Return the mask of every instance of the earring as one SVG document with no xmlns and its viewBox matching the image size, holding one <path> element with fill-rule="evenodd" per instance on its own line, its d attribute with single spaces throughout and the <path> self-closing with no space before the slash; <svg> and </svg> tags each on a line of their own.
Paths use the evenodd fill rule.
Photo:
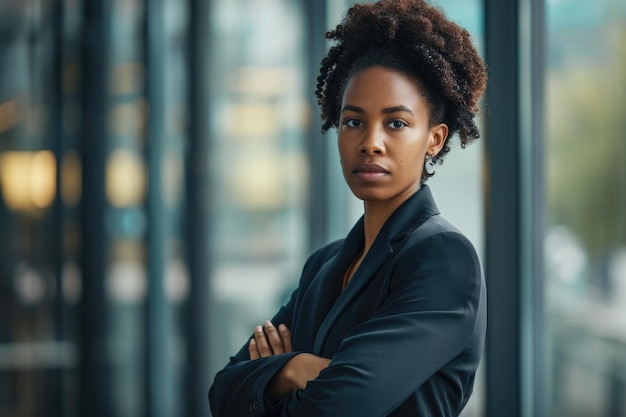
<svg viewBox="0 0 626 417">
<path fill-rule="evenodd" d="M 434 175 L 435 174 L 436 166 L 436 161 L 431 155 L 427 154 L 425 156 L 424 167 L 424 171 L 426 175 L 426 176 L 430 177 Z"/>
</svg>

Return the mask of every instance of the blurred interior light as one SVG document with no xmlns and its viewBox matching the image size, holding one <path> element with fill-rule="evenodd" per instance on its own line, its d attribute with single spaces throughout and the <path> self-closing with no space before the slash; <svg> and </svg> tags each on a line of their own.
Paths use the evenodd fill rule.
<svg viewBox="0 0 626 417">
<path fill-rule="evenodd" d="M 283 95 L 287 92 L 296 91 L 300 84 L 299 73 L 295 68 L 287 67 L 266 68 L 260 67 L 243 67 L 233 73 L 230 82 L 230 89 L 234 92 L 241 94 L 266 98 L 270 98 Z"/>
<path fill-rule="evenodd" d="M 76 262 L 72 261 L 69 261 L 64 264 L 62 272 L 62 293 L 66 301 L 72 304 L 76 304 L 80 299 L 82 292 L 82 282 L 80 268 Z"/>
<path fill-rule="evenodd" d="M 56 159 L 53 153 L 49 151 L 28 152 L 24 151 L 9 151 L 0 155 L 0 185 L 3 197 L 10 210 L 17 211 L 29 211 L 35 209 L 43 209 L 49 207 L 54 200 L 56 192 Z"/>
<path fill-rule="evenodd" d="M 137 63 L 123 63 L 118 65 L 113 69 L 112 74 L 110 89 L 113 94 L 132 94 L 142 90 L 144 83 L 144 68 L 143 64 Z"/>
<path fill-rule="evenodd" d="M 231 137 L 242 138 L 254 138 L 258 139 L 263 138 L 274 137 L 278 135 L 280 126 L 276 112 L 276 108 L 272 105 L 258 102 L 254 103 L 246 102 L 248 103 L 240 103 L 232 106 L 229 113 L 229 117 L 225 119 L 226 124 L 224 127 Z"/>
<path fill-rule="evenodd" d="M 14 278 L 14 285 L 15 291 L 18 296 L 25 304 L 32 305 L 38 304 L 44 299 L 46 292 L 46 285 L 43 277 L 39 272 L 22 262 L 20 262 L 16 267 Z"/>
<path fill-rule="evenodd" d="M 106 167 L 106 194 L 111 204 L 115 207 L 121 208 L 134 206 L 142 203 L 145 197 L 147 180 L 144 162 L 139 155 L 135 152 L 123 149 L 119 149 L 112 152 L 109 156 Z"/>
<path fill-rule="evenodd" d="M 169 261 L 166 267 L 164 278 L 164 282 L 165 292 L 168 299 L 172 304 L 179 304 L 183 302 L 187 299 L 190 287 L 188 270 L 184 262 L 175 258 L 174 260 Z"/>
<path fill-rule="evenodd" d="M 37 208 L 45 208 L 51 205 L 54 200 L 56 192 L 56 159 L 53 153 L 49 151 L 40 151 L 33 155 L 31 171 L 31 200 Z"/>
<path fill-rule="evenodd" d="M 82 167 L 80 157 L 77 151 L 67 151 L 63 157 L 61 168 L 61 194 L 64 204 L 68 207 L 76 207 L 81 198 L 82 176 Z"/>
<path fill-rule="evenodd" d="M 128 261 L 114 262 L 109 268 L 106 278 L 106 286 L 108 294 L 113 301 L 126 304 L 133 304 L 141 302 L 144 298 L 146 294 L 148 285 L 145 266 L 140 261 Z"/>
<path fill-rule="evenodd" d="M 274 209 L 284 206 L 287 196 L 287 190 L 285 184 L 285 171 L 280 155 L 276 155 L 268 152 L 262 152 L 256 153 L 252 152 L 246 155 L 240 155 L 234 165 L 232 178 L 232 191 L 239 204 L 250 209 Z"/>
<path fill-rule="evenodd" d="M 147 121 L 149 110 L 149 106 L 146 100 L 142 98 L 130 103 L 121 103 L 117 104 L 111 109 L 108 120 L 109 131 L 115 135 L 120 136 L 128 136 L 133 137 L 137 136 L 139 130 L 145 126 Z"/>
<path fill-rule="evenodd" d="M 12 100 L 4 103 L 0 104 L 0 133 L 7 131 L 14 127 L 17 122 L 18 115 L 16 101 Z"/>
</svg>

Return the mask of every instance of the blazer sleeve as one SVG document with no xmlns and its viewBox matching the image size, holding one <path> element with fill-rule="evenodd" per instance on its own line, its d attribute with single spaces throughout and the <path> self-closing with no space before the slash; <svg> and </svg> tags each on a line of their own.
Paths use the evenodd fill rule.
<svg viewBox="0 0 626 417">
<path fill-rule="evenodd" d="M 435 373 L 464 350 L 472 338 L 477 321 L 481 293 L 484 289 L 480 264 L 473 247 L 466 238 L 457 232 L 444 232 L 433 235 L 398 253 L 399 259 L 392 273 L 390 292 L 379 310 L 368 320 L 355 327 L 347 334 L 328 367 L 302 390 L 295 391 L 282 403 L 265 415 L 288 417 L 339 416 L 356 415 L 365 417 L 386 415 L 395 409 Z"/>
<path fill-rule="evenodd" d="M 269 403 L 264 394 L 265 388 L 274 375 L 284 366 L 287 361 L 297 353 L 282 354 L 253 360 L 249 358 L 248 345 L 247 341 L 238 353 L 232 357 L 224 369 L 217 373 L 209 392 L 209 403 L 213 417 L 245 417 L 253 416 L 266 409 Z M 283 323 L 291 328 L 292 311 L 296 293 L 295 291 L 290 300 L 272 319 L 272 323 Z"/>
<path fill-rule="evenodd" d="M 275 374 L 294 356 L 301 352 L 295 352 L 261 358 L 254 360 L 250 360 L 247 341 L 235 356 L 231 357 L 229 363 L 220 371 L 216 375 L 208 394 L 210 407 L 213 417 L 252 417 L 268 409 L 271 405 L 264 393 L 268 384 Z M 306 284 L 301 278 L 300 285 L 292 294 L 287 304 L 281 308 L 277 314 L 271 319 L 272 323 L 282 323 L 291 329 L 295 304 L 299 293 Z M 305 264 L 303 269 L 305 272 L 310 265 L 315 263 L 320 255 L 320 250 L 311 255 Z M 253 337 L 252 333 L 249 339 Z"/>
</svg>

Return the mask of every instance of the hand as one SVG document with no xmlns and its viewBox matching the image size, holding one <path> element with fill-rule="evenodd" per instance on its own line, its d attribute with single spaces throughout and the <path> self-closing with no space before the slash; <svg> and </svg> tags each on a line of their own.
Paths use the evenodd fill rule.
<svg viewBox="0 0 626 417">
<path fill-rule="evenodd" d="M 304 389 L 308 382 L 317 378 L 322 370 L 328 367 L 331 360 L 308 353 L 302 353 L 291 358 L 275 376 L 268 385 L 266 393 L 269 399 L 272 403 L 276 403 L 280 399 L 298 389 Z"/>
<path fill-rule="evenodd" d="M 326 369 L 331 361 L 332 360 L 307 353 L 302 353 L 290 359 L 281 371 L 286 378 L 291 382 L 294 389 L 304 389 L 308 382 L 317 378 L 322 370 Z"/>
<path fill-rule="evenodd" d="M 250 340 L 248 348 L 250 359 L 253 360 L 260 358 L 279 354 L 292 352 L 291 337 L 291 332 L 284 324 L 280 324 L 277 329 L 270 321 L 266 321 L 263 326 L 256 326 L 254 333 L 254 337 Z"/>
</svg>

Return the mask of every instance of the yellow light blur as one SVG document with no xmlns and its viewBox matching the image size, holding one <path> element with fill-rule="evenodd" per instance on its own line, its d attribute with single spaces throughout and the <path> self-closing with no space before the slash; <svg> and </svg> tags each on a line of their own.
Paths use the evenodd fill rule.
<svg viewBox="0 0 626 417">
<path fill-rule="evenodd" d="M 275 67 L 271 68 L 255 67 L 242 67 L 233 73 L 230 79 L 230 89 L 234 92 L 241 94 L 250 95 L 266 98 L 270 98 L 283 95 L 287 92 L 296 91 L 300 83 L 300 73 L 293 68 L 289 67 Z"/>
<path fill-rule="evenodd" d="M 68 151 L 63 157 L 61 167 L 61 196 L 65 205 L 69 207 L 75 207 L 80 200 L 82 189 L 82 165 L 80 157 L 76 151 Z"/>
<path fill-rule="evenodd" d="M 147 184 L 146 171 L 143 161 L 137 153 L 127 150 L 119 149 L 112 152 L 107 160 L 106 171 L 106 195 L 112 205 L 119 208 L 129 207 L 138 205 L 143 202 L 145 197 Z"/>
<path fill-rule="evenodd" d="M 259 152 L 239 156 L 233 165 L 231 180 L 231 191 L 238 202 L 241 206 L 256 210 L 271 209 L 276 209 L 284 205 L 287 197 L 287 192 L 285 184 L 284 165 L 279 155 L 268 153 Z"/>
<path fill-rule="evenodd" d="M 11 100 L 0 105 L 0 133 L 7 131 L 13 127 L 17 122 L 17 115 L 18 115 L 16 102 L 15 100 Z"/>
<path fill-rule="evenodd" d="M 0 155 L 0 184 L 3 196 L 8 208 L 14 211 L 31 211 L 35 209 L 44 209 L 50 206 L 54 200 L 56 192 L 56 159 L 53 153 L 49 151 L 28 152 L 22 151 L 9 151 Z"/>
<path fill-rule="evenodd" d="M 242 103 L 232 106 L 228 119 L 226 130 L 232 137 L 239 138 L 253 138 L 258 139 L 274 137 L 278 134 L 280 126 L 274 105 L 262 103 Z"/>
<path fill-rule="evenodd" d="M 49 151 L 41 151 L 34 154 L 32 159 L 31 174 L 31 201 L 36 207 L 42 209 L 48 207 L 53 203 L 56 192 L 56 159 L 53 153 Z"/>
<path fill-rule="evenodd" d="M 2 187 L 3 196 L 8 208 L 14 211 L 30 208 L 30 192 L 29 188 L 30 178 L 30 164 L 32 156 L 31 153 L 23 152 L 6 152 L 0 156 L 0 183 Z"/>
</svg>

